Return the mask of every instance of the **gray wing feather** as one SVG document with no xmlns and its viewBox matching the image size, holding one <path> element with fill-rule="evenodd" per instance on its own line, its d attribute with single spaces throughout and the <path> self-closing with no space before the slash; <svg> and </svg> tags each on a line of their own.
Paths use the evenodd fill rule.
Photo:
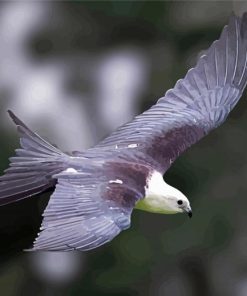
<svg viewBox="0 0 247 296">
<path fill-rule="evenodd" d="M 67 219 L 63 221 L 59 224 L 42 231 L 37 238 L 34 243 L 33 249 L 31 251 L 43 250 L 54 251 L 68 251 L 75 250 L 86 251 L 100 246 L 110 241 L 119 234 L 121 230 L 119 226 L 111 219 L 102 215 L 96 218 L 89 218 L 85 221 L 79 220 L 80 221 L 75 221 Z"/>
<path fill-rule="evenodd" d="M 43 214 L 43 220 L 40 232 L 35 241 L 31 250 L 40 250 L 59 251 L 79 250 L 84 251 L 95 248 L 112 240 L 120 231 L 129 227 L 132 208 L 127 208 L 111 199 L 111 191 L 110 184 L 102 179 L 105 175 L 101 175 L 102 178 L 98 178 L 96 173 L 86 174 L 81 172 L 71 173 L 65 171 L 55 176 L 58 180 L 55 191 L 52 195 L 46 209 Z"/>
<path fill-rule="evenodd" d="M 195 68 L 189 70 L 184 79 L 178 81 L 173 89 L 167 91 L 164 97 L 160 98 L 157 103 L 144 113 L 138 116 L 131 122 L 124 125 L 114 132 L 95 147 L 86 152 L 86 156 L 92 157 L 98 154 L 102 156 L 110 151 L 116 155 L 125 154 L 130 160 L 135 161 L 142 159 L 142 163 L 150 165 L 163 173 L 167 170 L 172 162 L 185 150 L 222 123 L 241 97 L 247 82 L 247 12 L 240 18 L 235 16 L 231 16 L 228 26 L 225 26 L 219 39 L 213 43 L 207 51 L 205 55 L 201 56 Z"/>
</svg>

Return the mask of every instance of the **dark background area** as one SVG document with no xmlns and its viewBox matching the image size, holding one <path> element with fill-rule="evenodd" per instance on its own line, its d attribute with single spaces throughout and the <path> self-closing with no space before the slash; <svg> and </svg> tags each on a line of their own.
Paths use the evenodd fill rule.
<svg viewBox="0 0 247 296">
<path fill-rule="evenodd" d="M 247 7 L 245 2 L 162 2 L 134 1 L 82 2 L 77 1 L 61 2 L 0 2 L 0 122 L 0 172 L 8 167 L 8 157 L 12 156 L 18 144 L 18 137 L 14 126 L 7 115 L 7 109 L 12 109 L 21 119 L 42 136 L 65 151 L 82 150 L 90 147 L 117 127 L 149 107 L 181 78 L 213 41 L 218 38 L 232 11 L 241 15 Z M 247 148 L 247 100 L 246 93 L 224 124 L 190 149 L 178 159 L 164 177 L 167 183 L 178 188 L 190 199 L 193 210 L 193 219 L 189 220 L 185 215 L 159 215 L 134 210 L 132 217 L 132 227 L 117 237 L 109 244 L 87 253 L 26 253 L 21 250 L 29 247 L 36 235 L 42 218 L 41 214 L 49 199 L 49 193 L 0 208 L 0 295 L 109 295 L 130 296 L 141 295 L 226 296 L 230 295 L 247 296 L 247 232 L 246 228 L 247 186 Z"/>
</svg>

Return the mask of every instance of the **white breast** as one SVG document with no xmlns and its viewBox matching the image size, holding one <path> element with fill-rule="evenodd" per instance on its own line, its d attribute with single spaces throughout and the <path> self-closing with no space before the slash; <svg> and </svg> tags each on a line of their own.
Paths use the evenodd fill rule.
<svg viewBox="0 0 247 296">
<path fill-rule="evenodd" d="M 159 172 L 155 171 L 154 171 L 148 182 L 147 186 L 145 188 L 145 196 L 148 197 L 146 196 L 160 195 L 164 195 L 166 188 L 165 184 L 166 185 L 169 185 L 164 182 L 163 177 Z"/>
</svg>

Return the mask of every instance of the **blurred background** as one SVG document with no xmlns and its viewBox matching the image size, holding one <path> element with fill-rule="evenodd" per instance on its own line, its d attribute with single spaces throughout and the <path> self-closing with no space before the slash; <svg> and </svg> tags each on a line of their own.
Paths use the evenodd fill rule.
<svg viewBox="0 0 247 296">
<path fill-rule="evenodd" d="M 8 158 L 18 146 L 18 137 L 14 126 L 5 111 L 10 108 L 27 124 L 44 138 L 60 147 L 64 151 L 83 150 L 93 145 L 117 127 L 149 107 L 181 78 L 189 68 L 195 65 L 197 59 L 220 34 L 232 11 L 240 15 L 247 9 L 246 2 L 162 2 L 134 1 L 82 2 L 77 1 L 61 2 L 24 2 L 0 1 L 0 172 L 8 167 Z M 41 215 L 49 199 L 49 193 L 0 208 L 0 295 L 8 296 L 27 295 L 72 295 L 112 295 L 127 296 L 144 295 L 161 296 L 165 295 L 202 296 L 227 295 L 247 296 L 247 152 L 247 101 L 246 93 L 225 124 L 190 149 L 177 160 L 165 176 L 165 180 L 185 193 L 191 201 L 193 209 L 193 219 L 189 220 L 185 215 L 158 215 L 134 210 L 131 228 L 118 236 L 110 244 L 86 253 L 26 253 L 22 251 L 30 246 L 37 233 L 42 219 Z"/>
</svg>

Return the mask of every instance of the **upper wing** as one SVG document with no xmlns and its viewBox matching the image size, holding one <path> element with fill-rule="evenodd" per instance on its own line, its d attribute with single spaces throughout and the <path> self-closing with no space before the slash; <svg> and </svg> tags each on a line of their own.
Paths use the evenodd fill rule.
<svg viewBox="0 0 247 296">
<path fill-rule="evenodd" d="M 80 250 L 85 251 L 95 248 L 112 240 L 120 231 L 129 227 L 130 223 L 130 216 L 136 201 L 141 197 L 141 193 L 131 189 L 123 180 L 111 178 L 111 171 L 108 166 L 103 175 L 100 167 L 96 168 L 91 166 L 83 168 L 83 172 L 69 169 L 55 176 L 58 181 L 55 191 L 52 195 L 46 209 L 43 214 L 43 219 L 41 231 L 35 241 L 31 250 L 40 250 L 59 251 Z"/>
<path fill-rule="evenodd" d="M 190 69 L 184 79 L 177 82 L 174 88 L 166 92 L 165 96 L 158 100 L 157 104 L 151 107 L 149 110 L 138 116 L 131 122 L 124 125 L 114 132 L 95 147 L 87 151 L 86 155 L 89 157 L 96 155 L 115 153 L 129 159 L 151 165 L 158 170 L 163 173 L 178 156 L 185 150 L 215 128 L 222 124 L 241 96 L 246 85 L 247 79 L 247 12 L 240 18 L 235 16 L 231 16 L 229 25 L 225 26 L 219 39 L 212 44 L 205 55 L 201 56 L 195 68 Z"/>
</svg>

